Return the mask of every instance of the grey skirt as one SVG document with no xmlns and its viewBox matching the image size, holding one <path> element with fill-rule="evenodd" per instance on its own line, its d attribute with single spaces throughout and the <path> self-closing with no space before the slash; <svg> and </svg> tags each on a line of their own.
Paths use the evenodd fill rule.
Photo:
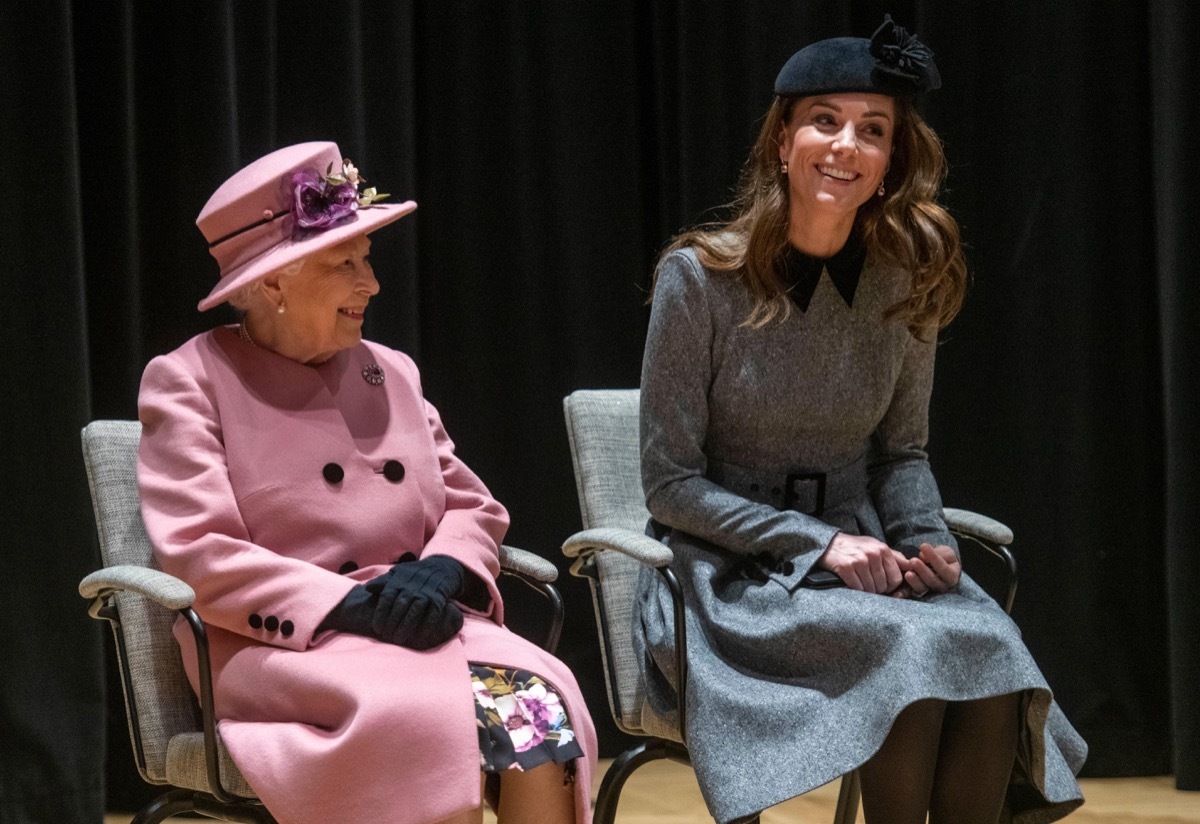
<svg viewBox="0 0 1200 824">
<path fill-rule="evenodd" d="M 664 537 L 676 555 L 672 566 L 683 587 L 687 613 L 689 675 L 687 689 L 689 751 L 711 815 L 723 822 L 762 810 L 824 784 L 860 766 L 878 750 L 900 711 L 922 698 L 963 701 L 1021 692 L 1023 726 L 1018 755 L 1008 794 L 1007 820 L 1029 824 L 1058 820 L 1082 804 L 1082 796 L 1075 779 L 1086 755 L 1086 745 L 1053 701 L 1051 690 L 1021 639 L 1018 628 L 993 599 L 965 575 L 956 589 L 921 600 L 904 600 L 839 588 L 810 590 L 782 580 L 739 575 L 742 559 L 680 531 Z M 648 568 L 642 572 L 634 622 L 635 643 L 648 659 L 646 694 L 655 710 L 668 715 L 675 704 L 674 643 L 671 598 L 660 576 Z"/>
</svg>

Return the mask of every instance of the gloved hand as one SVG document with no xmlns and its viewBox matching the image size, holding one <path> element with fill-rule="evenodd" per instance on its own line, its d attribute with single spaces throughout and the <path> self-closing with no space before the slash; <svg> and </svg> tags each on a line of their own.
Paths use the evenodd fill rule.
<svg viewBox="0 0 1200 824">
<path fill-rule="evenodd" d="M 341 602 L 334 607 L 317 628 L 318 632 L 331 629 L 371 637 L 377 637 L 371 627 L 378 596 L 367 590 L 367 584 L 360 584 L 353 587 Z M 385 574 L 374 580 L 386 578 Z"/>
<path fill-rule="evenodd" d="M 466 571 L 459 562 L 447 556 L 433 555 L 416 561 L 397 563 L 387 575 L 370 581 L 365 585 L 368 592 L 378 596 L 371 623 L 372 633 L 381 640 L 418 650 L 430 649 L 444 643 L 461 629 L 464 615 L 452 600 L 462 592 Z"/>
</svg>

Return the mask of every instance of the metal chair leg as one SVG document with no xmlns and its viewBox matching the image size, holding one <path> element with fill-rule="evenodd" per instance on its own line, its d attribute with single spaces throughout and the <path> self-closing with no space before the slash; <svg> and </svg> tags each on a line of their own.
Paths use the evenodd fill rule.
<svg viewBox="0 0 1200 824">
<path fill-rule="evenodd" d="M 626 751 L 616 758 L 605 774 L 598 792 L 594 816 L 594 824 L 614 824 L 621 791 L 626 781 L 637 768 L 647 763 L 661 759 L 686 760 L 686 749 L 675 743 L 660 739 L 656 739 L 642 743 L 631 749 Z"/>
<path fill-rule="evenodd" d="M 177 789 L 165 793 L 157 797 L 139 811 L 131 821 L 131 824 L 158 824 L 167 818 L 179 813 L 192 812 L 194 808 L 193 800 L 195 793 L 189 790 Z"/>
<path fill-rule="evenodd" d="M 842 776 L 838 801 L 835 814 L 834 824 L 855 824 L 857 817 L 861 792 L 859 777 L 857 771 L 853 771 Z"/>
<path fill-rule="evenodd" d="M 195 799 L 195 811 L 199 814 L 207 816 L 214 819 L 242 824 L 276 824 L 275 820 L 266 808 L 260 804 L 238 802 L 234 803 L 222 802 L 206 794 L 200 794 Z"/>
<path fill-rule="evenodd" d="M 205 793 L 184 789 L 174 789 L 155 798 L 134 816 L 130 824 L 159 824 L 169 817 L 183 813 L 194 813 L 213 819 L 244 824 L 276 824 L 275 819 L 264 806 L 250 803 L 224 803 Z"/>
</svg>

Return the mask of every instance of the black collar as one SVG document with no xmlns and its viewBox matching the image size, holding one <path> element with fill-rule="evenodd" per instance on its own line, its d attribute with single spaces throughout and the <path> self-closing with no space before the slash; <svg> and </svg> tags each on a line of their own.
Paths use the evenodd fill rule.
<svg viewBox="0 0 1200 824">
<path fill-rule="evenodd" d="M 788 289 L 789 296 L 802 311 L 807 311 L 823 270 L 828 272 L 831 280 L 848 307 L 852 307 L 854 297 L 867 254 L 866 245 L 855 235 L 851 235 L 844 246 L 830 258 L 816 258 L 806 254 L 789 244 L 781 260 L 781 276 Z"/>
</svg>

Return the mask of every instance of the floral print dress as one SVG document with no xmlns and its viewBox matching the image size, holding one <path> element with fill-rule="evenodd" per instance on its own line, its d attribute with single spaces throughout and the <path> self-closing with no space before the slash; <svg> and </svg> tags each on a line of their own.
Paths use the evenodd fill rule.
<svg viewBox="0 0 1200 824">
<path fill-rule="evenodd" d="M 575 759 L 583 754 L 558 693 L 553 687 L 536 674 L 520 669 L 506 669 L 471 663 L 470 667 L 479 741 L 481 769 L 489 773 L 499 773 L 505 770 L 527 771 L 547 763 L 565 763 L 567 782 L 573 780 Z"/>
</svg>

